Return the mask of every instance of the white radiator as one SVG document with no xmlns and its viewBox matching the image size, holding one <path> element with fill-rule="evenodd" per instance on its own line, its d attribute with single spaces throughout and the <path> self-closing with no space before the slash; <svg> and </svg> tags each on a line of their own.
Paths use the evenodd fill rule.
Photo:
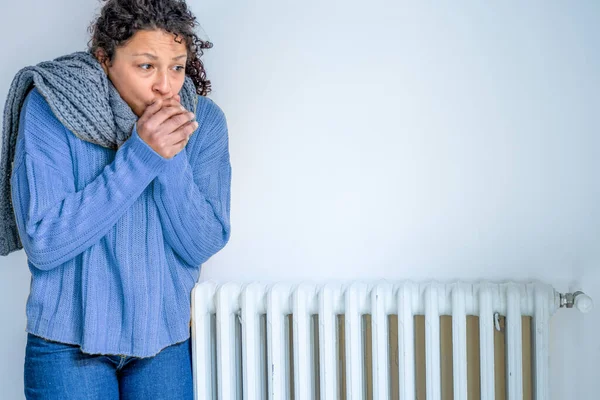
<svg viewBox="0 0 600 400">
<path fill-rule="evenodd" d="M 422 283 L 385 281 L 376 283 L 326 284 L 320 285 L 279 283 L 271 284 L 249 283 L 227 283 L 220 285 L 210 282 L 198 283 L 192 294 L 192 331 L 195 398 L 200 400 L 309 399 L 335 400 L 344 397 L 350 400 L 372 398 L 377 400 L 390 399 L 392 391 L 399 399 L 416 399 L 415 352 L 415 315 L 425 315 L 425 376 L 427 400 L 442 400 L 440 354 L 440 315 L 451 315 L 452 383 L 453 400 L 467 400 L 467 315 L 479 316 L 479 399 L 495 399 L 494 329 L 498 329 L 498 316 L 505 316 L 506 350 L 506 398 L 523 400 L 522 341 L 522 316 L 531 316 L 533 399 L 549 400 L 549 318 L 565 301 L 565 297 L 548 285 L 537 283 Z M 369 375 L 372 393 L 366 394 L 366 371 L 364 315 L 370 315 L 371 357 Z M 390 354 L 389 315 L 397 316 L 397 354 Z M 344 347 L 339 349 L 339 315 L 343 315 Z M 345 381 L 343 388 L 345 396 L 340 395 L 340 380 Z M 391 360 L 398 365 L 392 377 Z M 293 322 L 291 327 L 287 326 L 291 313 Z"/>
</svg>

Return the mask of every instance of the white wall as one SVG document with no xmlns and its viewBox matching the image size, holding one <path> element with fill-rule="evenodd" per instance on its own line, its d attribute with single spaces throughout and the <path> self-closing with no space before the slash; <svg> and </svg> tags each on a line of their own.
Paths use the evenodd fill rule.
<svg viewBox="0 0 600 400">
<path fill-rule="evenodd" d="M 205 264 L 201 279 L 290 280 L 371 279 L 539 279 L 553 284 L 561 291 L 583 289 L 600 304 L 600 187 L 596 173 L 600 168 L 598 127 L 600 47 L 598 43 L 600 3 L 594 1 L 504 2 L 495 5 L 381 1 L 229 2 L 188 0 L 214 47 L 206 53 L 207 74 L 214 84 L 211 96 L 224 110 L 229 121 L 232 168 L 232 235 L 229 245 Z M 23 66 L 83 48 L 89 37 L 85 29 L 97 6 L 96 1 L 21 1 L 16 4 L 1 0 L 6 23 L 1 25 L 0 99 L 4 99 L 14 73 Z M 551 356 L 554 399 L 595 399 L 600 389 L 598 362 L 600 356 L 600 309 L 584 316 L 572 310 L 560 310 L 552 321 Z M 0 261 L 0 317 L 4 324 L 0 334 L 0 390 L 11 399 L 22 398 L 22 364 L 25 340 L 25 303 L 30 280 L 22 250 Z M 32 18 L 25 33 L 21 31 L 25 17 Z"/>
</svg>

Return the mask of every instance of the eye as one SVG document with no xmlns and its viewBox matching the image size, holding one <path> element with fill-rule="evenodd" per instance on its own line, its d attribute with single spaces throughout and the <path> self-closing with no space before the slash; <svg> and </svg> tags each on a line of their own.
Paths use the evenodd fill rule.
<svg viewBox="0 0 600 400">
<path fill-rule="evenodd" d="M 153 66 L 150 64 L 140 64 L 139 67 L 146 71 L 150 69 L 149 68 L 145 68 L 146 66 L 151 67 Z M 180 65 L 175 67 L 177 72 L 183 71 L 185 70 L 185 66 L 182 66 Z"/>
</svg>

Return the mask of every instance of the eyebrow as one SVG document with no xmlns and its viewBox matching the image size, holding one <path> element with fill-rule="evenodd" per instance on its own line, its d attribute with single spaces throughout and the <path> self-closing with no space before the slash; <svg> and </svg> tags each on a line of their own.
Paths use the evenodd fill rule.
<svg viewBox="0 0 600 400">
<path fill-rule="evenodd" d="M 150 53 L 139 53 L 137 54 L 133 54 L 133 56 L 145 56 L 149 58 L 154 60 L 158 59 L 158 57 Z M 184 54 L 173 58 L 172 60 L 178 60 L 182 58 L 186 58 L 187 56 L 188 55 Z"/>
</svg>

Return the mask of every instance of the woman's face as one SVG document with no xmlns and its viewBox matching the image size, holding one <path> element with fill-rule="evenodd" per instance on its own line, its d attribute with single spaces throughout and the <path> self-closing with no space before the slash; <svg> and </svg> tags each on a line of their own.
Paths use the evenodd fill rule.
<svg viewBox="0 0 600 400">
<path fill-rule="evenodd" d="M 179 93 L 184 83 L 187 52 L 185 42 L 180 35 L 178 39 L 181 43 L 175 41 L 175 35 L 162 30 L 142 30 L 136 32 L 124 46 L 117 48 L 111 62 L 106 61 L 102 66 L 111 81 L 123 99 L 138 117 L 142 115 L 146 107 L 159 98 L 167 99 Z M 103 50 L 96 53 L 96 58 L 100 59 Z"/>
</svg>

